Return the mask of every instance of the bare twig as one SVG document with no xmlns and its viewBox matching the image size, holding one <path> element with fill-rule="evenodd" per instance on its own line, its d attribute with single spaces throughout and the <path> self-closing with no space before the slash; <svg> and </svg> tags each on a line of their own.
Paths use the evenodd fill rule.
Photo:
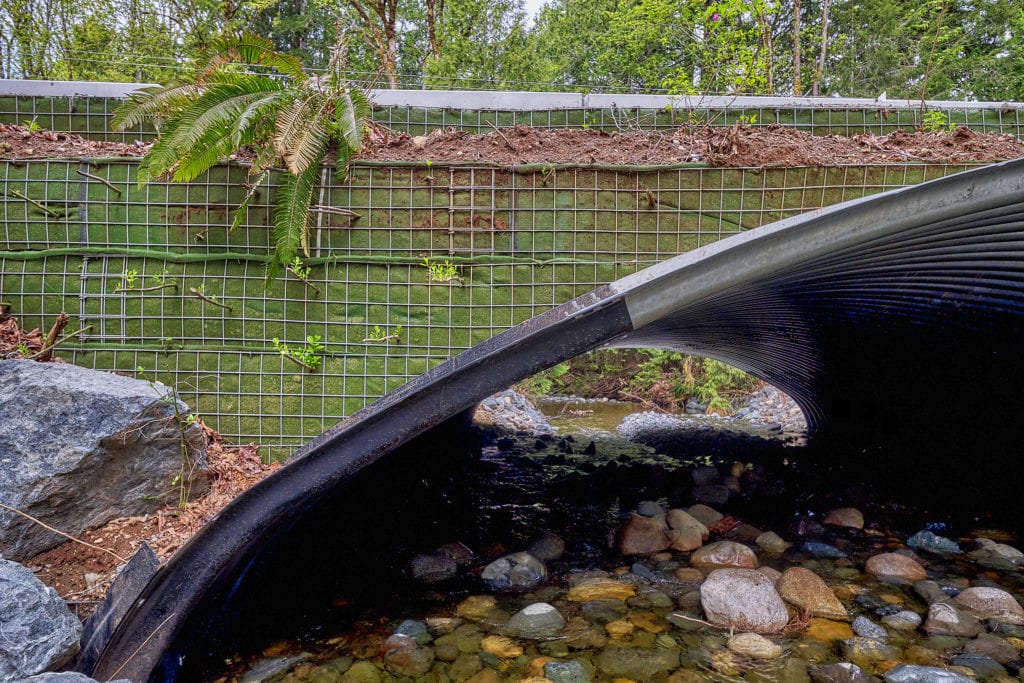
<svg viewBox="0 0 1024 683">
<path fill-rule="evenodd" d="M 114 293 L 129 292 L 142 292 L 155 291 L 167 288 L 173 288 L 177 289 L 178 285 L 176 281 L 168 283 L 146 287 L 140 287 L 136 288 L 128 287 L 115 287 Z"/>
<path fill-rule="evenodd" d="M 671 413 L 654 403 L 640 396 L 632 394 L 620 389 L 618 393 L 623 397 L 634 400 L 639 402 L 649 409 L 665 414 L 671 414 Z"/>
<path fill-rule="evenodd" d="M 44 353 L 51 352 L 53 348 L 75 337 L 92 329 L 94 325 L 89 325 L 69 334 L 49 345 L 45 346 L 39 351 L 32 355 L 27 357 L 28 360 L 34 360 L 41 357 Z"/>
<path fill-rule="evenodd" d="M 20 510 L 0 502 L 0 507 L 14 513 L 26 518 L 35 523 L 50 531 L 66 538 L 74 542 L 90 548 L 104 552 L 114 557 L 121 563 L 125 563 L 127 560 L 110 550 L 87 542 L 59 530 Z"/>
<path fill-rule="evenodd" d="M 509 148 L 514 151 L 518 151 L 517 149 L 504 134 L 496 125 L 490 122 L 485 122 L 501 137 Z"/>
<path fill-rule="evenodd" d="M 42 350 L 36 354 L 40 362 L 46 362 L 51 359 L 53 348 L 61 331 L 65 328 L 71 319 L 65 311 L 61 311 L 50 330 L 48 334 Z"/>
<path fill-rule="evenodd" d="M 205 294 L 198 289 L 190 286 L 189 291 L 201 300 L 232 312 L 232 307 L 222 303 L 211 297 Z"/>
<path fill-rule="evenodd" d="M 78 174 L 95 180 L 105 185 L 109 188 L 114 191 L 119 195 L 123 192 L 121 189 L 117 187 L 107 180 L 99 176 L 78 169 L 76 170 Z"/>
<path fill-rule="evenodd" d="M 9 189 L 4 192 L 10 196 L 16 197 L 32 204 L 50 216 L 56 218 L 61 218 L 60 214 L 41 203 L 13 189 Z"/>
<path fill-rule="evenodd" d="M 679 612 L 673 612 L 672 616 L 688 621 L 696 623 L 712 628 L 720 630 L 729 630 L 729 627 L 716 625 L 698 618 L 692 617 Z"/>
</svg>

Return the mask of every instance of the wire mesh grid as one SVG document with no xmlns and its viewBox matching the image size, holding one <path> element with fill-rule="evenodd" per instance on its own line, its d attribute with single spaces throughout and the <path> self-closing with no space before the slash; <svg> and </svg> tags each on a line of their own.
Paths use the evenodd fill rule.
<svg viewBox="0 0 1024 683">
<path fill-rule="evenodd" d="M 133 160 L 0 162 L 6 197 L 0 205 L 0 293 L 25 328 L 46 328 L 60 311 L 67 311 L 84 332 L 61 346 L 63 358 L 82 366 L 137 374 L 173 386 L 209 425 L 233 441 L 262 443 L 270 455 L 283 455 L 343 417 L 444 360 L 551 307 L 649 265 L 747 229 L 814 208 L 959 171 L 965 167 L 912 165 L 814 168 L 736 169 L 698 167 L 622 170 L 591 168 L 506 169 L 450 165 L 356 165 L 342 184 L 329 169 L 311 221 L 310 253 L 300 270 L 268 283 L 265 276 L 277 179 L 266 180 L 247 209 L 241 228 L 228 232 L 233 211 L 243 197 L 246 168 L 221 165 L 189 185 L 155 182 L 139 190 Z M 320 366 L 312 371 L 300 366 L 302 351 L 320 344 Z"/>
<path fill-rule="evenodd" d="M 411 135 L 426 134 L 435 129 L 450 128 L 476 133 L 490 132 L 495 127 L 522 125 L 544 128 L 591 128 L 609 131 L 668 129 L 742 123 L 753 126 L 777 125 L 822 135 L 886 134 L 896 130 L 937 129 L 963 125 L 980 132 L 1008 133 L 1024 138 L 1024 105 L 1017 103 L 876 101 L 860 99 L 811 99 L 772 97 L 691 97 L 611 95 L 584 95 L 565 93 L 413 91 L 373 91 L 378 103 L 372 115 L 375 121 Z M 93 86 L 98 93 L 105 84 L 79 84 L 62 89 L 60 83 L 51 84 L 53 95 L 4 95 L 0 82 L 0 123 L 35 123 L 44 128 L 75 133 L 90 138 L 128 142 L 151 139 L 156 133 L 150 125 L 119 132 L 110 131 L 110 118 L 122 99 L 79 94 Z M 531 102 L 552 103 L 553 107 L 530 110 Z"/>
</svg>

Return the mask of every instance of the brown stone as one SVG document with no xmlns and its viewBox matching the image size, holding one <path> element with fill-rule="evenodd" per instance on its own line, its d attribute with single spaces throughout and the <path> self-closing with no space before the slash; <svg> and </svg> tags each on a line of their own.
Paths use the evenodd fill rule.
<svg viewBox="0 0 1024 683">
<path fill-rule="evenodd" d="M 510 638 L 498 635 L 488 635 L 481 642 L 481 649 L 485 652 L 492 654 L 503 659 L 512 659 L 524 653 L 523 647 Z"/>
<path fill-rule="evenodd" d="M 852 638 L 854 635 L 850 624 L 819 618 L 812 618 L 806 628 L 802 633 L 806 637 L 825 643 L 830 644 L 836 641 Z"/>
<path fill-rule="evenodd" d="M 960 592 L 954 600 L 956 604 L 973 615 L 983 619 L 992 619 L 1002 623 L 1019 625 L 1024 623 L 1024 609 L 1011 594 L 999 588 L 993 587 L 970 587 Z"/>
<path fill-rule="evenodd" d="M 849 620 L 849 614 L 845 608 L 819 576 L 812 571 L 801 567 L 792 567 L 783 572 L 776 583 L 776 587 L 783 599 L 787 602 L 816 617 L 842 621 Z"/>
<path fill-rule="evenodd" d="M 616 546 L 621 554 L 628 555 L 651 555 L 668 549 L 672 543 L 667 534 L 668 528 L 663 515 L 651 518 L 633 513 L 625 524 L 616 532 Z"/>
<path fill-rule="evenodd" d="M 860 529 L 864 529 L 864 517 L 860 510 L 850 507 L 830 510 L 822 522 L 826 525 L 846 527 Z"/>
<path fill-rule="evenodd" d="M 569 590 L 566 599 L 575 602 L 586 602 L 603 599 L 625 600 L 636 594 L 635 586 L 612 579 L 599 577 L 585 580 Z"/>
<path fill-rule="evenodd" d="M 699 568 L 707 568 L 728 567 L 754 569 L 758 567 L 758 561 L 754 552 L 748 547 L 742 544 L 730 541 L 720 541 L 715 543 L 708 544 L 693 552 L 690 560 L 692 565 Z"/>
<path fill-rule="evenodd" d="M 895 553 L 884 553 L 868 558 L 866 565 L 866 572 L 880 579 L 903 583 L 913 583 L 917 581 L 927 579 L 927 574 L 924 568 L 917 562 L 911 558 Z"/>
</svg>

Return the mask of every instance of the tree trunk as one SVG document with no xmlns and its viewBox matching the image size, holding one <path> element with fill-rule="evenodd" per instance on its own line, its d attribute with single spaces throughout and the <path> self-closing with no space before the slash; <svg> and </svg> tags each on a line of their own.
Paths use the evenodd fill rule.
<svg viewBox="0 0 1024 683">
<path fill-rule="evenodd" d="M 801 20 L 800 16 L 801 8 L 801 0 L 794 0 L 793 7 L 793 28 L 792 37 L 793 69 L 794 73 L 793 78 L 793 90 L 794 96 L 798 97 L 802 96 L 801 74 L 802 68 L 801 45 L 800 37 L 801 31 Z"/>
<path fill-rule="evenodd" d="M 827 43 L 829 23 L 829 16 L 831 0 L 823 0 L 822 11 L 822 24 L 821 43 L 814 80 L 812 84 L 812 96 L 816 97 L 819 96 L 819 88 L 825 64 L 827 51 Z"/>
</svg>

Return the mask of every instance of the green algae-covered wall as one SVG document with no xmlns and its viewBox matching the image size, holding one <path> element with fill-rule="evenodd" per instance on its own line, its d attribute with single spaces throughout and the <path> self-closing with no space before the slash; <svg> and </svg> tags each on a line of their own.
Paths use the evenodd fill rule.
<svg viewBox="0 0 1024 683">
<path fill-rule="evenodd" d="M 243 166 L 221 165 L 193 184 L 154 183 L 138 189 L 134 160 L 0 161 L 0 297 L 27 328 L 47 328 L 62 309 L 74 320 L 66 331 L 89 329 L 61 346 L 61 356 L 83 366 L 137 373 L 173 385 L 209 424 L 234 442 L 258 441 L 280 455 L 410 378 L 505 329 L 569 299 L 656 262 L 735 233 L 803 211 L 962 170 L 962 166 L 914 165 L 785 169 L 513 167 L 360 164 L 343 184 L 324 168 L 325 187 L 312 217 L 308 284 L 291 274 L 267 284 L 264 273 L 275 184 L 260 186 L 240 228 L 227 230 L 249 178 Z M 325 346 L 321 367 L 310 373 L 278 352 L 274 339 L 299 349 L 314 334 Z M 433 281 L 424 261 L 457 269 L 455 280 Z"/>
</svg>

